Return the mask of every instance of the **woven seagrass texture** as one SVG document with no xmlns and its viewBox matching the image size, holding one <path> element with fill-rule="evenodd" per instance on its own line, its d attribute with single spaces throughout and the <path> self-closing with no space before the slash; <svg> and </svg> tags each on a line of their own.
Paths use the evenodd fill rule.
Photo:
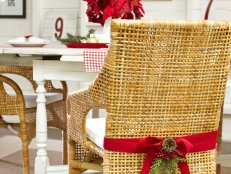
<svg viewBox="0 0 231 174">
<path fill-rule="evenodd" d="M 83 147 L 102 156 L 104 160 L 104 173 L 112 174 L 116 173 L 127 174 L 139 174 L 146 154 L 138 154 L 124 153 L 105 151 L 103 155 L 96 145 L 93 148 L 86 137 L 85 123 L 87 112 L 93 108 L 102 107 L 107 109 L 106 128 L 106 137 L 121 138 L 154 136 L 157 137 L 178 137 L 217 130 L 219 125 L 221 109 L 223 102 L 230 59 L 231 33 L 231 26 L 229 22 L 197 21 L 139 21 L 113 20 L 111 26 L 111 44 L 101 72 L 95 82 L 88 90 L 78 93 L 70 95 L 68 101 L 68 111 L 69 115 L 68 126 L 71 139 L 82 144 Z M 216 170 L 215 159 L 215 149 L 211 151 L 187 154 L 187 158 L 191 174 L 201 173 L 206 174 L 214 174 Z M 74 170 L 74 167 L 69 167 Z"/>
<path fill-rule="evenodd" d="M 18 114 L 17 110 L 18 108 L 14 101 L 16 96 L 11 96 L 7 95 L 3 86 L 2 85 L 1 91 L 1 95 L 4 95 L 0 99 L 1 104 L 0 115 L 8 115 L 6 116 L 15 115 L 19 115 L 20 120 L 20 124 L 11 124 L 6 122 L 1 118 L 0 122 L 0 126 L 6 128 L 10 125 L 14 128 L 19 127 L 21 135 L 18 136 L 25 136 L 26 140 L 22 138 L 22 142 L 26 141 L 27 146 L 23 146 L 23 149 L 28 149 L 29 142 L 35 137 L 36 129 L 35 131 L 36 117 L 36 107 L 29 108 L 25 108 L 25 100 L 22 93 L 20 86 L 13 91 L 20 93 L 21 97 L 23 98 L 18 105 L 20 105 L 20 109 L 23 110 L 23 114 Z M 60 93 L 63 95 L 63 99 L 46 105 L 47 113 L 47 125 L 59 128 L 63 131 L 63 162 L 67 164 L 67 146 L 66 123 L 66 106 L 67 86 L 65 82 L 61 82 L 62 84 L 62 88 L 57 89 L 53 87 L 51 81 L 46 81 L 45 86 L 48 92 L 56 93 Z M 32 76 L 32 67 L 20 66 L 8 66 L 0 65 L 0 72 L 2 75 L 7 74 L 16 74 L 26 78 L 26 79 L 30 81 L 32 86 L 35 91 L 38 85 L 33 81 Z M 27 160 L 24 166 L 27 166 L 24 172 L 26 174 L 29 172 L 28 169 L 29 164 Z M 27 129 L 23 133 L 22 129 Z M 13 102 L 12 99 L 10 99 L 13 98 Z M 11 81 L 13 84 L 12 80 Z"/>
</svg>

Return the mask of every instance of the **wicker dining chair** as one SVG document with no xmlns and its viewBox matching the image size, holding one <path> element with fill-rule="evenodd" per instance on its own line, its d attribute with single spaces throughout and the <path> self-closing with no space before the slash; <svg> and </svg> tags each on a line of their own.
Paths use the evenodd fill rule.
<svg viewBox="0 0 231 174">
<path fill-rule="evenodd" d="M 69 174 L 83 173 L 86 169 L 99 170 L 106 174 L 137 174 L 141 172 L 146 154 L 142 152 L 138 153 L 125 152 L 109 149 L 118 148 L 130 150 L 129 146 L 123 145 L 124 141 L 133 141 L 144 138 L 148 137 L 161 139 L 160 155 L 182 154 L 175 149 L 181 147 L 173 144 L 181 138 L 187 136 L 194 136 L 218 130 L 221 110 L 226 86 L 227 75 L 231 56 L 230 50 L 231 42 L 231 24 L 227 22 L 197 21 L 143 21 L 113 20 L 111 24 L 111 43 L 101 71 L 92 85 L 86 90 L 68 95 L 67 103 L 69 146 Z M 187 154 L 186 158 L 191 174 L 215 174 L 216 170 L 215 156 L 216 136 L 214 136 L 214 148 L 207 150 Z M 97 119 L 87 119 L 87 113 L 94 108 L 103 108 L 107 110 L 106 121 L 101 118 Z M 173 138 L 171 147 L 174 151 L 170 152 L 165 149 L 169 146 L 163 144 L 168 137 Z M 152 166 L 156 167 L 156 162 L 163 159 L 161 157 L 153 161 Z M 151 169 L 160 173 L 158 167 Z M 108 141 L 112 143 L 108 150 Z M 144 143 L 136 147 L 143 147 Z M 167 158 L 176 159 L 167 155 Z M 117 144 L 119 140 L 123 144 Z M 201 141 L 207 138 L 200 138 Z M 105 127 L 105 132 L 101 127 Z"/>
<path fill-rule="evenodd" d="M 15 96 L 12 91 L 9 93 L 10 89 L 6 90 L 6 86 L 1 85 L 1 95 L 0 101 L 1 105 L 0 114 L 0 127 L 4 127 L 8 128 L 17 134 L 22 139 L 23 149 L 24 174 L 29 174 L 28 146 L 31 141 L 35 136 L 36 132 L 35 128 L 36 126 L 36 93 L 31 94 L 23 94 L 22 89 L 18 86 L 21 84 L 15 85 L 15 83 L 17 78 L 22 77 L 28 81 L 34 91 L 36 90 L 37 84 L 33 81 L 32 74 L 32 67 L 24 66 L 10 66 L 0 65 L 0 72 L 2 81 L 0 81 L 0 84 L 4 83 L 2 82 L 8 83 L 12 86 L 17 95 Z M 53 86 L 51 81 L 46 81 L 45 86 L 48 96 L 46 96 L 47 100 L 46 108 L 47 110 L 47 125 L 53 127 L 61 129 L 63 133 L 63 163 L 67 165 L 67 134 L 66 121 L 67 123 L 66 114 L 66 105 L 67 89 L 67 85 L 65 81 L 61 81 L 61 88 L 56 88 Z M 16 74 L 16 79 L 12 78 Z M 4 78 L 3 75 L 8 77 Z M 6 111 L 5 108 L 9 108 Z M 12 116 L 14 118 L 12 121 Z M 16 120 L 19 119 L 19 121 Z"/>
<path fill-rule="evenodd" d="M 17 84 L 12 80 L 4 76 L 0 75 L 0 111 L 1 115 L 9 114 L 10 115 L 18 115 L 20 120 L 20 131 L 17 135 L 22 139 L 23 155 L 23 160 L 24 170 L 23 170 L 25 174 L 29 174 L 29 159 L 28 150 L 29 140 L 29 136 L 27 136 L 28 129 L 26 124 L 25 111 L 25 107 L 24 98 L 21 90 Z M 15 96 L 11 96 L 7 94 L 4 88 L 4 84 L 8 85 L 12 88 L 16 95 Z M 5 122 L 1 116 L 0 119 L 0 127 L 6 127 L 7 129 L 8 125 Z"/>
</svg>

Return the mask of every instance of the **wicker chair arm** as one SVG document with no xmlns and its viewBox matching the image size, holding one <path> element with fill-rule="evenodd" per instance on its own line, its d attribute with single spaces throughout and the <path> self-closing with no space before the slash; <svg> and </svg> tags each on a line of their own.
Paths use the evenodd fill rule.
<svg viewBox="0 0 231 174">
<path fill-rule="evenodd" d="M 34 80 L 33 82 L 33 76 L 32 71 L 33 73 L 32 67 L 26 66 L 9 66 L 1 65 L 0 68 L 0 73 L 3 74 L 13 74 L 21 76 L 25 78 L 30 82 L 33 87 L 34 91 L 35 90 L 37 86 L 35 82 Z"/>
<path fill-rule="evenodd" d="M 106 109 L 106 105 L 104 100 L 100 97 L 96 95 L 93 95 L 91 89 L 90 89 L 75 93 L 69 95 L 67 99 L 67 103 L 68 123 L 68 132 L 72 139 L 80 143 L 84 147 L 86 147 L 87 138 L 86 131 L 86 120 L 88 112 L 92 109 L 97 109 L 95 108 L 102 109 Z"/>
<path fill-rule="evenodd" d="M 1 103 L 2 101 L 5 102 L 1 104 L 0 115 L 3 115 L 8 114 L 6 115 L 14 114 L 18 114 L 20 115 L 20 119 L 24 119 L 26 118 L 21 118 L 22 114 L 23 116 L 25 115 L 20 113 L 24 112 L 25 104 L 23 94 L 20 88 L 14 81 L 9 78 L 2 75 L 0 75 L 0 93 Z M 6 92 L 3 84 L 5 83 L 12 87 L 12 88 L 16 95 L 10 95 Z"/>
</svg>

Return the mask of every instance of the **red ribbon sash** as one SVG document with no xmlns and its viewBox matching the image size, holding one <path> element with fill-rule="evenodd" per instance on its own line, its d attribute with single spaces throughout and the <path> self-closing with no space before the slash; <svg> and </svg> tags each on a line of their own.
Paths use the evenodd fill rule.
<svg viewBox="0 0 231 174">
<path fill-rule="evenodd" d="M 118 152 L 133 153 L 146 153 L 147 155 L 144 161 L 142 169 L 141 174 L 149 174 L 149 173 L 153 160 L 159 157 L 158 155 L 161 151 L 162 143 L 164 139 L 164 138 L 151 137 L 139 138 L 106 138 L 105 136 L 104 141 L 104 149 L 107 150 Z M 186 157 L 187 153 L 201 152 L 204 151 L 212 150 L 216 148 L 216 143 L 218 131 L 211 131 L 213 132 L 208 132 L 196 134 L 193 135 L 174 138 L 175 141 L 177 146 L 175 151 L 178 157 Z M 190 174 L 189 168 L 187 162 L 180 162 L 179 161 L 178 166 L 182 174 Z"/>
</svg>

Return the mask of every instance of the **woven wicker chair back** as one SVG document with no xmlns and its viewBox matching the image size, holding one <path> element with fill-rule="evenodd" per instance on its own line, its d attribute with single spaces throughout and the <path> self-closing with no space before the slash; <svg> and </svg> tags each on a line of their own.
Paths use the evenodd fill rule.
<svg viewBox="0 0 231 174">
<path fill-rule="evenodd" d="M 218 129 L 221 109 L 223 103 L 230 58 L 231 34 L 231 27 L 229 23 L 225 22 L 193 21 L 128 21 L 113 20 L 111 26 L 111 45 L 101 73 L 96 81 L 104 86 L 107 106 L 106 137 L 114 137 L 121 138 L 153 136 L 160 137 L 177 137 L 216 130 Z M 129 173 L 133 167 L 135 172 L 139 173 L 145 155 L 137 154 L 116 153 L 105 151 L 104 172 L 109 173 Z M 215 160 L 214 162 L 215 151 L 208 152 L 189 154 L 187 158 L 189 162 L 191 173 L 200 173 L 200 171 L 207 173 L 214 173 L 215 169 Z M 117 165 L 121 164 L 121 168 Z"/>
<path fill-rule="evenodd" d="M 218 129 L 219 118 L 225 90 L 230 56 L 231 30 L 228 25 L 224 23 L 202 22 L 186 23 L 188 22 L 154 22 L 114 21 L 112 24 L 112 43 L 108 57 L 104 66 L 105 75 L 108 76 L 107 81 L 107 136 L 112 137 L 140 137 L 151 135 L 160 137 L 173 136 L 179 136 L 214 130 Z"/>
</svg>

